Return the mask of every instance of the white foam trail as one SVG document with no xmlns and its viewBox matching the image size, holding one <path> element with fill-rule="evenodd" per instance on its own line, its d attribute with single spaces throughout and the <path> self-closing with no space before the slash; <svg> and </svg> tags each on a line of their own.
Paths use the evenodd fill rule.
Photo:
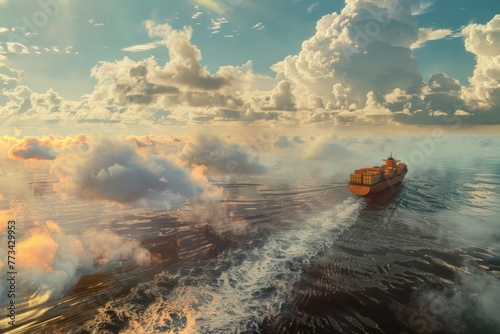
<svg viewBox="0 0 500 334">
<path fill-rule="evenodd" d="M 216 333 L 243 332 L 258 328 L 266 316 L 277 314 L 282 304 L 293 291 L 294 284 L 299 280 L 303 266 L 315 258 L 319 252 L 333 245 L 336 237 L 356 219 L 361 205 L 361 201 L 351 198 L 307 221 L 297 222 L 296 228 L 279 232 L 274 235 L 261 247 L 256 247 L 250 250 L 239 249 L 226 254 L 234 263 L 217 278 L 197 277 L 180 277 L 179 285 L 167 296 L 158 296 L 157 300 L 141 315 L 135 314 L 125 333 L 152 332 L 162 327 L 166 333 L 173 329 L 177 332 Z M 172 314 L 179 315 L 178 326 L 172 327 L 173 321 Z M 222 259 L 221 263 L 226 263 L 227 259 Z M 163 326 L 166 322 L 170 326 Z"/>
</svg>

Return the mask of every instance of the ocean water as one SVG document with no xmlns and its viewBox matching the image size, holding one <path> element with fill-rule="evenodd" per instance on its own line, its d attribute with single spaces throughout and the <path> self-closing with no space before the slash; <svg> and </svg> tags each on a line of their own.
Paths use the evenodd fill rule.
<svg viewBox="0 0 500 334">
<path fill-rule="evenodd" d="M 84 203 L 70 199 L 63 203 L 52 187 L 59 181 L 47 172 L 50 165 L 27 174 L 9 161 L 1 160 L 5 188 L 16 188 L 20 181 L 29 187 L 30 195 L 17 197 L 12 190 L 10 205 L 23 204 L 23 211 L 16 214 L 19 228 L 29 231 L 31 218 L 56 221 L 66 235 L 77 234 L 86 227 L 104 228 L 122 237 L 139 240 L 142 247 L 162 258 L 150 265 L 138 265 L 120 260 L 98 267 L 77 269 L 77 279 L 64 278 L 58 286 L 46 281 L 38 288 L 21 292 L 16 328 L 2 327 L 5 332 L 20 333 L 467 333 L 500 333 L 500 174 L 500 155 L 492 154 L 486 156 L 437 156 L 424 165 L 412 167 L 402 184 L 371 197 L 360 198 L 350 193 L 346 185 L 349 175 L 344 173 L 294 182 L 263 177 L 210 178 L 213 183 L 224 189 L 224 199 L 206 209 L 210 218 L 202 223 L 192 215 L 193 207 L 202 208 L 204 203 L 190 203 L 171 210 L 136 208 L 120 209 L 113 205 Z M 226 218 L 223 223 L 218 221 L 221 210 Z M 28 285 L 32 278 L 20 276 Z M 10 191 L 2 191 L 6 198 Z"/>
</svg>

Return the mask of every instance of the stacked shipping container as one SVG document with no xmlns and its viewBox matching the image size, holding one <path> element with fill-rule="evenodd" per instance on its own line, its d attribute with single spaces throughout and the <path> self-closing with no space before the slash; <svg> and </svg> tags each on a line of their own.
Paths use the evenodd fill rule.
<svg viewBox="0 0 500 334">
<path fill-rule="evenodd" d="M 381 170 L 378 166 L 373 168 L 366 168 L 355 170 L 355 174 L 351 174 L 350 182 L 360 184 L 367 185 L 371 185 L 376 183 L 380 181 L 381 179 Z"/>
<path fill-rule="evenodd" d="M 366 172 L 363 176 L 363 184 L 366 185 L 372 185 L 380 181 L 381 180 L 380 173 L 381 172 Z"/>
<path fill-rule="evenodd" d="M 356 174 L 351 174 L 350 182 L 351 181 L 353 183 L 362 184 L 363 178 L 363 174 L 359 173 L 354 173 Z"/>
</svg>

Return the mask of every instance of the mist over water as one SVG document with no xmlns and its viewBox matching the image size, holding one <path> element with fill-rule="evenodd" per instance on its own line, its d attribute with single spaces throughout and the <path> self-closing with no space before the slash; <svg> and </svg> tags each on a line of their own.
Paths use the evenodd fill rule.
<svg viewBox="0 0 500 334">
<path fill-rule="evenodd" d="M 437 155 L 431 162 L 412 168 L 403 183 L 376 196 L 358 199 L 346 187 L 348 174 L 336 173 L 319 177 L 278 179 L 267 175 L 209 178 L 213 185 L 222 188 L 222 195 L 217 202 L 193 202 L 168 210 L 137 206 L 124 209 L 108 204 L 88 204 L 69 199 L 63 207 L 51 184 L 58 181 L 41 171 L 22 176 L 31 183 L 33 195 L 18 201 L 43 202 L 54 210 L 50 213 L 42 209 L 18 213 L 17 220 L 26 222 L 23 238 L 36 235 L 55 241 L 66 257 L 56 251 L 51 265 L 66 277 L 23 277 L 25 281 L 36 280 L 38 288 L 23 290 L 20 299 L 19 327 L 11 333 L 334 333 L 497 333 L 500 327 L 496 313 L 500 306 L 499 193 L 500 159 L 493 155 L 468 159 Z M 40 224 L 33 233 L 26 217 L 39 217 L 39 221 L 54 220 L 58 226 Z M 79 242 L 86 247 L 97 248 L 96 239 L 103 250 L 79 253 L 69 246 Z M 8 170 L 10 162 L 3 161 L 4 170 Z M 122 251 L 114 240 L 126 246 Z M 105 248 L 106 240 L 113 246 Z"/>
</svg>

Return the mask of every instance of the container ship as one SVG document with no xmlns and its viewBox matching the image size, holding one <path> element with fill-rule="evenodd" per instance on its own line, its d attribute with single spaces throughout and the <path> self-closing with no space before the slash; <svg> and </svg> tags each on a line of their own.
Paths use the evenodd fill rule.
<svg viewBox="0 0 500 334">
<path fill-rule="evenodd" d="M 382 160 L 386 163 L 382 166 L 378 166 L 356 169 L 354 174 L 351 174 L 350 181 L 348 185 L 351 192 L 359 196 L 366 196 L 378 192 L 394 185 L 402 181 L 404 178 L 408 170 L 406 164 L 394 159 L 391 154 L 387 159 Z"/>
</svg>

